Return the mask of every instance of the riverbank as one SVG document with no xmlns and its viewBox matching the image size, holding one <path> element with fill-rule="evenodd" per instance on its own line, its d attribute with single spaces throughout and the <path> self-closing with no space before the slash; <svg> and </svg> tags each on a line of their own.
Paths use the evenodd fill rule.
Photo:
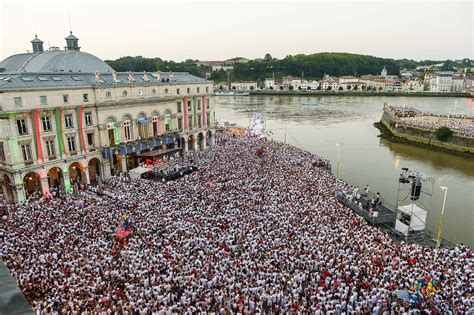
<svg viewBox="0 0 474 315">
<path fill-rule="evenodd" d="M 282 96 L 346 96 L 379 96 L 398 96 L 421 97 L 454 97 L 467 98 L 474 97 L 469 93 L 444 93 L 422 92 L 413 93 L 393 92 L 351 92 L 329 91 L 316 91 L 310 90 L 298 91 L 286 91 L 276 90 L 274 91 L 249 91 L 250 95 L 259 95 Z"/>
<path fill-rule="evenodd" d="M 469 138 L 453 135 L 452 138 L 456 140 L 442 142 L 436 139 L 433 131 L 419 129 L 412 127 L 397 127 L 397 124 L 390 119 L 385 111 L 380 121 L 373 124 L 382 133 L 378 136 L 392 142 L 409 144 L 425 148 L 433 149 L 469 158 L 474 158 L 474 148 L 473 144 L 474 140 Z"/>
</svg>

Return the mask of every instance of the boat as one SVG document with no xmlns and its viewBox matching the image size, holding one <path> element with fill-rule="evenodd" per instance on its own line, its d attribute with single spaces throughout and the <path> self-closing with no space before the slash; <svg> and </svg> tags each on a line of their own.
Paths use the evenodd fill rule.
<svg viewBox="0 0 474 315">
<path fill-rule="evenodd" d="M 237 91 L 219 91 L 214 93 L 215 96 L 248 96 L 249 94 L 249 92 Z"/>
</svg>

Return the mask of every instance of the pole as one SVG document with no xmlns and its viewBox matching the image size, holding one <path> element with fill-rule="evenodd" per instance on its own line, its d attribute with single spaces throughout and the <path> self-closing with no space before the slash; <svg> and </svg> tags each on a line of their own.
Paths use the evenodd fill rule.
<svg viewBox="0 0 474 315">
<path fill-rule="evenodd" d="M 336 177 L 339 177 L 339 171 L 340 155 L 340 145 L 338 142 L 336 145 L 338 149 L 337 162 Z"/>
<path fill-rule="evenodd" d="M 285 135 L 284 140 L 285 146 L 287 142 L 286 143 L 287 139 L 287 131 L 285 127 Z"/>
<path fill-rule="evenodd" d="M 448 188 L 446 187 L 441 187 L 442 190 L 444 190 L 444 196 L 441 214 L 439 227 L 438 231 L 436 244 L 435 251 L 435 262 L 437 259 L 438 249 L 440 244 L 440 240 L 442 231 L 443 221 L 445 208 L 445 204 L 447 195 Z"/>
</svg>

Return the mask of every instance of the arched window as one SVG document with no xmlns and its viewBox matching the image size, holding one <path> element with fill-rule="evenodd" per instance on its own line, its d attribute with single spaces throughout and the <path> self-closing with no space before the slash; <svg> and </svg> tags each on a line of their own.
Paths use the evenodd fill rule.
<svg viewBox="0 0 474 315">
<path fill-rule="evenodd" d="M 148 138 L 148 127 L 149 123 L 146 117 L 146 114 L 142 112 L 141 112 L 138 117 L 138 128 L 139 136 L 141 139 L 145 139 Z"/>
<path fill-rule="evenodd" d="M 122 93 L 123 96 L 126 97 L 128 93 L 126 93 L 128 92 L 124 90 Z"/>
<path fill-rule="evenodd" d="M 125 115 L 123 119 L 123 124 L 125 141 L 129 141 L 132 140 L 132 119 L 130 115 Z"/>
<path fill-rule="evenodd" d="M 152 89 L 152 93 L 153 95 L 156 94 L 156 89 Z"/>
<path fill-rule="evenodd" d="M 109 91 L 106 92 L 106 97 L 109 98 L 112 96 L 111 92 Z"/>
<path fill-rule="evenodd" d="M 159 131 L 159 114 L 155 112 L 153 112 L 152 115 L 152 120 L 153 132 L 153 136 L 159 136 L 160 132 Z"/>
</svg>

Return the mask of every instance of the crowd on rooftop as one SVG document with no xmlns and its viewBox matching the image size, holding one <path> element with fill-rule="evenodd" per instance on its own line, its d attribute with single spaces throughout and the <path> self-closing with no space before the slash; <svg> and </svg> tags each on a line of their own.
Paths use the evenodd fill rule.
<svg viewBox="0 0 474 315">
<path fill-rule="evenodd" d="M 435 313 L 465 313 L 474 311 L 472 250 L 462 244 L 450 249 L 440 249 L 436 260 L 433 249 L 414 244 L 395 243 L 381 230 L 370 225 L 336 200 L 335 189 L 349 190 L 348 186 L 326 170 L 313 164 L 320 158 L 308 152 L 279 142 L 248 136 L 236 136 L 226 132 L 218 134 L 217 143 L 206 156 L 194 161 L 199 170 L 179 179 L 165 183 L 141 179 L 131 180 L 125 173 L 114 177 L 99 191 L 91 187 L 75 198 L 70 195 L 32 196 L 23 206 L 5 205 L 0 227 L 0 254 L 37 314 L 88 314 L 97 313 L 132 314 L 213 312 L 217 314 L 291 313 L 334 314 L 350 313 L 395 314 L 419 310 Z M 414 305 L 401 298 L 396 292 L 415 289 L 420 278 L 435 279 L 438 284 L 433 296 Z M 116 235 L 126 223 L 132 234 L 119 246 Z"/>
</svg>

